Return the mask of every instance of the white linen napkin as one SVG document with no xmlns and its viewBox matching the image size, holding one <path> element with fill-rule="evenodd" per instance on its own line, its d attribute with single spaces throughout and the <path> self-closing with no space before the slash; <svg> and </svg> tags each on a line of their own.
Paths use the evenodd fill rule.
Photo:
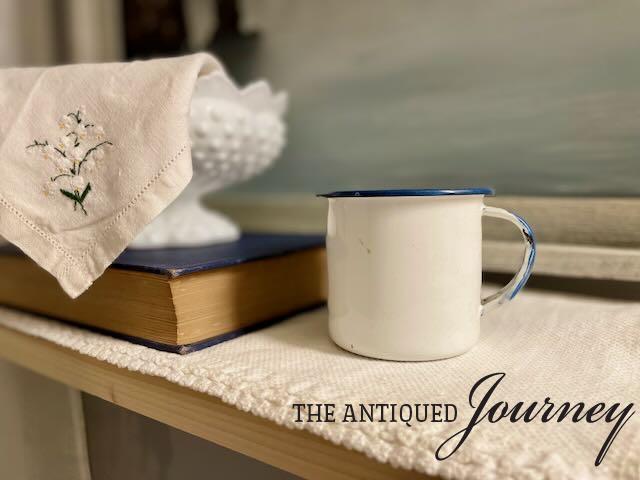
<svg viewBox="0 0 640 480">
<path fill-rule="evenodd" d="M 161 212 L 187 186 L 192 174 L 191 154 L 188 126 L 191 97 L 198 77 L 222 69 L 221 65 L 209 54 L 195 54 L 182 57 L 125 63 L 71 65 L 49 68 L 0 69 L 0 235 L 19 247 L 42 267 L 55 276 L 65 291 L 74 299 L 88 288 L 91 284 L 151 220 Z"/>
</svg>

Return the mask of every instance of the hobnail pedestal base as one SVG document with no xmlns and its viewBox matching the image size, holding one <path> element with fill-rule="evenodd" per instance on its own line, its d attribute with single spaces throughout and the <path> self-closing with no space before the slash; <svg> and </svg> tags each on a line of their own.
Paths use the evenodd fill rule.
<svg viewBox="0 0 640 480">
<path fill-rule="evenodd" d="M 142 249 L 157 248 L 194 247 L 234 241 L 240 237 L 240 228 L 226 216 L 218 212 L 207 209 L 195 198 L 190 201 L 177 201 L 172 204 L 142 231 L 130 245 L 130 247 Z"/>
</svg>

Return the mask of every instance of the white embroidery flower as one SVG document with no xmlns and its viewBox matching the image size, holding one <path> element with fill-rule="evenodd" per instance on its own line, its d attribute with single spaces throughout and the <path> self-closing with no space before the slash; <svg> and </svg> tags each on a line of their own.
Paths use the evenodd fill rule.
<svg viewBox="0 0 640 480">
<path fill-rule="evenodd" d="M 67 157 L 72 161 L 74 162 L 78 162 L 82 160 L 84 155 L 83 150 L 79 147 L 75 147 L 68 150 L 65 152 Z"/>
<path fill-rule="evenodd" d="M 100 140 L 104 138 L 105 134 L 103 127 L 99 126 L 95 126 L 91 128 L 91 132 L 94 138 Z"/>
<path fill-rule="evenodd" d="M 92 159 L 97 160 L 102 160 L 104 157 L 104 151 L 102 147 L 100 147 L 93 151 L 92 151 L 91 155 Z"/>
<path fill-rule="evenodd" d="M 74 191 L 78 191 L 81 192 L 84 190 L 85 186 L 85 182 L 83 178 L 81 176 L 77 175 L 70 178 L 70 183 L 71 187 Z"/>
<path fill-rule="evenodd" d="M 86 174 L 93 172 L 95 169 L 95 162 L 91 161 L 87 161 L 82 164 L 81 171 Z"/>
<path fill-rule="evenodd" d="M 78 107 L 77 112 L 79 116 L 82 120 L 84 120 L 86 116 L 86 108 L 84 105 L 80 105 L 82 106 Z"/>
<path fill-rule="evenodd" d="M 56 155 L 53 159 L 57 170 L 61 173 L 66 173 L 70 171 L 74 167 L 74 163 L 68 158 L 61 155 Z"/>
<path fill-rule="evenodd" d="M 45 183 L 42 190 L 44 195 L 47 197 L 54 195 L 59 193 L 59 187 L 56 186 L 54 182 L 50 181 Z"/>
<path fill-rule="evenodd" d="M 72 128 L 74 124 L 74 120 L 71 116 L 67 115 L 64 115 L 59 119 L 58 124 L 60 129 L 68 129 Z"/>
<path fill-rule="evenodd" d="M 75 144 L 75 140 L 74 135 L 69 134 L 71 135 L 67 135 L 60 138 L 59 145 L 61 149 L 66 151 L 67 150 L 74 148 Z"/>
<path fill-rule="evenodd" d="M 52 145 L 45 145 L 41 150 L 43 157 L 45 160 L 49 160 L 55 158 L 57 153 L 55 149 Z"/>
<path fill-rule="evenodd" d="M 75 129 L 75 133 L 79 139 L 84 139 L 86 138 L 88 133 L 87 130 L 86 126 L 81 123 L 77 125 Z"/>
</svg>

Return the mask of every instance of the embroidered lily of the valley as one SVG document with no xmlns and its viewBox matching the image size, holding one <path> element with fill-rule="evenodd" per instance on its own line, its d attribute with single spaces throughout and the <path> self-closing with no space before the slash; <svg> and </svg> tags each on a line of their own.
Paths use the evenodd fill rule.
<svg viewBox="0 0 640 480">
<path fill-rule="evenodd" d="M 36 140 L 26 147 L 27 152 L 39 152 L 44 160 L 53 162 L 57 171 L 56 175 L 52 176 L 45 185 L 43 191 L 46 196 L 59 194 L 72 201 L 74 210 L 80 209 L 87 216 L 85 202 L 92 189 L 91 183 L 85 180 L 81 174 L 85 175 L 91 172 L 96 162 L 104 157 L 105 149 L 114 146 L 110 141 L 104 139 L 105 135 L 103 128 L 87 121 L 85 108 L 81 106 L 75 111 L 67 114 L 60 118 L 58 125 L 63 132 L 61 137 L 55 145 L 46 140 L 40 141 Z"/>
</svg>

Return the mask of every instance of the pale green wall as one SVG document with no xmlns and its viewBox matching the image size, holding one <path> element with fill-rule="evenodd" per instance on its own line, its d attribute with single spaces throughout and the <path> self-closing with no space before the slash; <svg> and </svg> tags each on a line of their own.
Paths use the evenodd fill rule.
<svg viewBox="0 0 640 480">
<path fill-rule="evenodd" d="M 423 1 L 257 0 L 244 2 L 246 23 L 261 32 L 252 69 L 254 75 L 263 75 L 291 93 L 290 143 L 283 157 L 271 171 L 239 189 L 255 191 L 322 191 L 349 187 L 491 185 L 503 193 L 540 194 L 640 194 L 640 1 L 564 0 Z"/>
</svg>

